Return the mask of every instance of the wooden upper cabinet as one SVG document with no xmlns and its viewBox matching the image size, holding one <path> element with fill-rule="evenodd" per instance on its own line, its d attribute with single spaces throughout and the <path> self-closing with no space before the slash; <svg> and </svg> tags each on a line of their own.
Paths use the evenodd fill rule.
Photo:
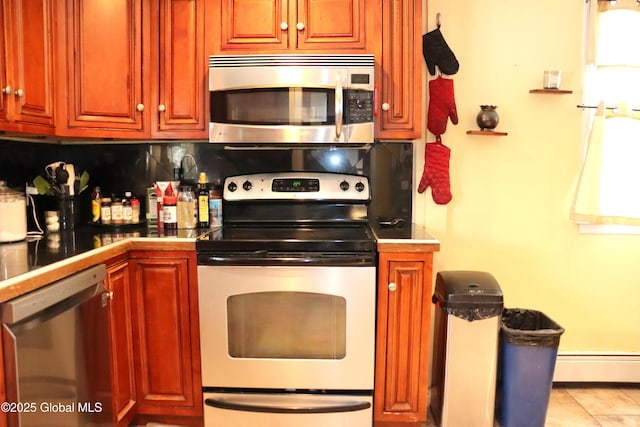
<svg viewBox="0 0 640 427">
<path fill-rule="evenodd" d="M 201 0 L 164 0 L 153 4 L 159 7 L 151 7 L 152 70 L 158 70 L 151 77 L 151 102 L 152 138 L 181 138 L 208 139 L 208 59 L 205 47 L 205 2 Z"/>
<path fill-rule="evenodd" d="M 376 37 L 376 55 L 377 59 L 376 80 L 379 90 L 375 138 L 381 140 L 401 139 L 405 140 L 421 138 L 422 128 L 422 0 L 382 0 L 381 16 L 382 30 Z"/>
<path fill-rule="evenodd" d="M 206 139 L 208 126 L 206 79 L 208 65 L 204 45 L 204 0 L 114 0 L 102 2 L 83 0 L 70 0 L 67 19 L 68 86 L 69 90 L 66 127 L 57 133 L 80 137 L 149 139 L 182 138 Z"/>
<path fill-rule="evenodd" d="M 220 54 L 265 53 L 289 53 L 293 51 L 332 52 L 356 52 L 363 53 L 371 51 L 374 32 L 374 15 L 379 1 L 353 0 L 215 0 L 216 6 L 213 28 L 220 28 L 220 32 L 213 35 L 213 51 Z"/>
<path fill-rule="evenodd" d="M 0 0 L 0 23 L 3 23 L 2 28 L 0 28 L 0 128 L 5 128 L 5 123 L 8 119 L 6 88 L 9 84 L 7 69 L 7 56 L 6 37 L 5 33 L 7 32 L 8 27 L 4 24 L 6 22 L 4 17 L 5 13 L 5 4 Z"/>
<path fill-rule="evenodd" d="M 54 16 L 57 4 L 54 0 L 0 0 L 0 17 L 3 24 L 0 30 L 0 97 L 0 129 L 27 133 L 52 134 L 55 121 L 53 72 L 56 55 L 54 36 L 56 30 Z"/>
<path fill-rule="evenodd" d="M 143 115 L 147 92 L 142 85 L 147 81 L 143 75 L 143 53 L 148 51 L 149 41 L 143 35 L 142 0 L 116 0 L 101 2 L 86 0 L 70 0 L 68 4 L 67 27 L 68 88 L 66 129 L 60 130 L 73 136 L 101 137 L 105 136 L 126 137 L 144 136 Z"/>
</svg>

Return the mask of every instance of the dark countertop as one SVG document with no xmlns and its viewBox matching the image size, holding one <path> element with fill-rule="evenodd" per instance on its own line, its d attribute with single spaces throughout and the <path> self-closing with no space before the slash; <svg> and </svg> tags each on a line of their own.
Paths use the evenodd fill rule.
<svg viewBox="0 0 640 427">
<path fill-rule="evenodd" d="M 0 245 L 0 253 L 3 257 L 0 272 L 0 279 L 6 280 L 16 276 L 69 258 L 96 249 L 130 238 L 162 238 L 187 239 L 194 242 L 200 234 L 209 231 L 208 229 L 186 230 L 177 230 L 172 233 L 166 233 L 156 228 L 150 228 L 143 225 L 116 228 L 112 227 L 85 226 L 76 230 L 45 234 L 40 236 L 30 236 L 24 241 Z"/>
<path fill-rule="evenodd" d="M 49 233 L 39 236 L 30 236 L 24 241 L 14 243 L 0 244 L 0 302 L 4 301 L 46 285 L 66 276 L 99 263 L 103 263 L 116 256 L 123 254 L 132 249 L 149 250 L 195 250 L 195 242 L 199 235 L 209 231 L 208 229 L 196 230 L 177 230 L 173 233 L 159 233 L 157 229 L 144 226 L 130 226 L 118 228 L 105 228 L 87 225 L 72 231 Z"/>
<path fill-rule="evenodd" d="M 145 225 L 114 227 L 87 225 L 74 230 L 55 233 L 49 233 L 39 236 L 30 236 L 24 241 L 14 243 L 0 244 L 0 302 L 4 301 L 52 282 L 69 274 L 123 253 L 132 248 L 143 249 L 151 248 L 168 250 L 175 249 L 195 250 L 195 241 L 211 229 L 179 230 L 168 233 Z M 372 226 L 379 250 L 408 251 L 439 251 L 439 241 L 432 237 L 423 227 L 412 224 L 407 226 L 389 227 Z"/>
</svg>

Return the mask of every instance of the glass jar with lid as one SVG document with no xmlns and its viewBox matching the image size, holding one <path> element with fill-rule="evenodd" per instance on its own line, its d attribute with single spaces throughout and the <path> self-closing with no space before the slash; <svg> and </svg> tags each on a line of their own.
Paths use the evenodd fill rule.
<svg viewBox="0 0 640 427">
<path fill-rule="evenodd" d="M 25 239 L 27 234 L 27 219 L 26 200 L 23 194 L 10 188 L 6 185 L 6 181 L 0 181 L 0 243 L 20 241 Z"/>
<path fill-rule="evenodd" d="M 177 207 L 177 213 L 178 229 L 195 229 L 197 226 L 197 200 L 192 187 L 185 185 L 186 186 L 181 186 L 178 194 Z"/>
</svg>

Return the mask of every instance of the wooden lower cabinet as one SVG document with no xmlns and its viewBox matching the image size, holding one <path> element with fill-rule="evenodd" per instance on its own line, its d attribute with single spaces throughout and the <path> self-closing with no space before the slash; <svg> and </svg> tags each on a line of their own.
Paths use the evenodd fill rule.
<svg viewBox="0 0 640 427">
<path fill-rule="evenodd" d="M 129 261 L 124 257 L 108 264 L 106 276 L 106 284 L 110 297 L 110 303 L 108 313 L 108 324 L 110 343 L 111 365 L 111 379 L 113 422 L 113 426 L 128 426 L 136 415 L 136 399 L 133 339 L 131 287 Z"/>
<path fill-rule="evenodd" d="M 195 251 L 130 251 L 130 263 L 133 293 L 132 298 L 137 401 L 137 411 L 138 415 L 193 417 L 203 417 L 203 407 L 199 349 L 199 337 L 197 291 L 197 271 Z"/>
<path fill-rule="evenodd" d="M 391 425 L 385 423 L 404 422 L 420 423 L 426 420 L 428 403 L 428 380 L 430 345 L 430 332 L 433 252 L 381 252 L 379 256 L 375 378 L 374 395 L 374 421 L 376 426 Z"/>
</svg>

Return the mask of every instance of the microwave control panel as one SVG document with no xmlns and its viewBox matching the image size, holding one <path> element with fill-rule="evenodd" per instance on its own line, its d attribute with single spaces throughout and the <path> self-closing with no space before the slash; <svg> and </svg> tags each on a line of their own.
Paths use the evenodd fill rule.
<svg viewBox="0 0 640 427">
<path fill-rule="evenodd" d="M 373 122 L 374 104 L 374 91 L 364 90 L 346 89 L 345 92 L 345 103 L 344 110 L 345 123 L 349 124 Z"/>
</svg>

